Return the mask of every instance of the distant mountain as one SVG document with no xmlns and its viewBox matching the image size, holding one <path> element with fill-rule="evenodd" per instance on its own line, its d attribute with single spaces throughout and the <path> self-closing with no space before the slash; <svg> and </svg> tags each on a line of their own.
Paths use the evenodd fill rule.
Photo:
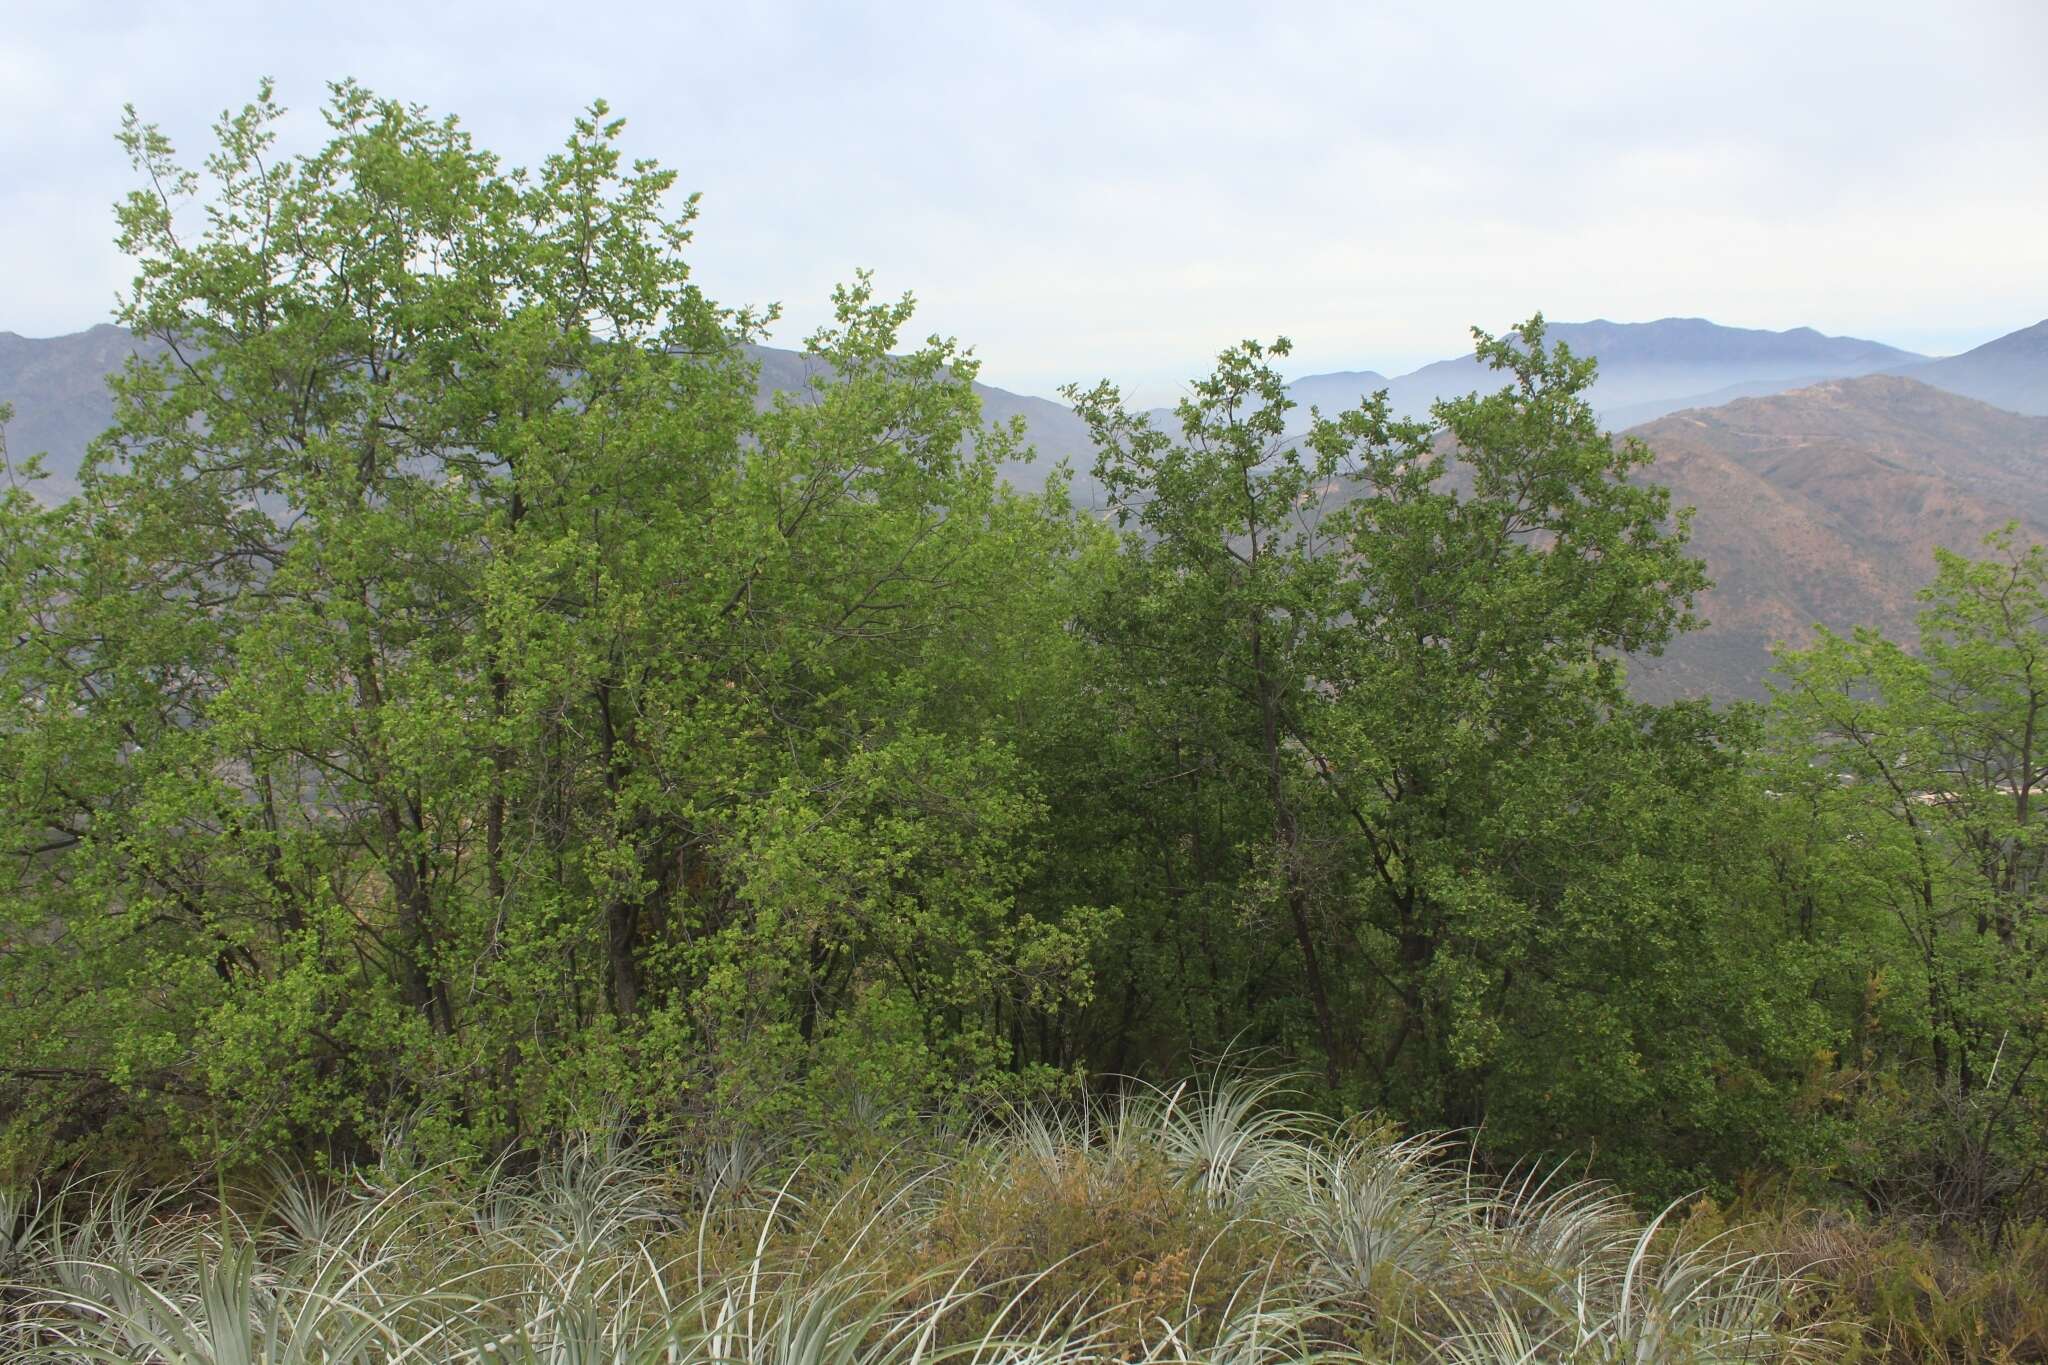
<svg viewBox="0 0 2048 1365">
<path fill-rule="evenodd" d="M 1326 416 L 1333 416 L 1340 411 L 1357 406 L 1362 398 L 1395 382 L 1377 372 L 1368 370 L 1339 372 L 1301 377 L 1289 383 L 1287 387 L 1288 394 L 1304 413 L 1312 406 L 1319 407 Z"/>
<path fill-rule="evenodd" d="M 1912 638 L 1918 590 L 1931 578 L 1936 545 L 1973 554 L 1985 534 L 2016 518 L 2033 538 L 2048 539 L 2048 418 L 2018 415 L 1896 375 L 1826 381 L 1794 392 L 1672 414 L 1631 430 L 1657 453 L 1648 478 L 1672 488 L 1674 504 L 1696 506 L 1693 546 L 1717 584 L 1701 604 L 1710 628 L 1683 639 L 1664 659 L 1631 663 L 1638 691 L 1647 696 L 1759 696 L 1773 641 L 1805 642 L 1815 622 L 1840 630 L 1871 623 L 1900 638 Z"/>
<path fill-rule="evenodd" d="M 2048 383 L 2048 322 L 1948 360 L 1906 363 L 1903 374 L 1868 374 L 1908 354 L 1874 343 L 1811 332 L 1750 332 L 1684 319 L 1645 324 L 1563 324 L 1552 334 L 1602 359 L 1604 376 L 1595 396 L 1611 413 L 1636 416 L 1632 431 L 1659 455 L 1648 477 L 1672 487 L 1675 505 L 1697 507 L 1693 541 L 1718 584 L 1701 606 L 1712 628 L 1681 641 L 1667 658 L 1632 664 L 1638 691 L 1649 697 L 1758 695 L 1773 640 L 1804 640 L 1815 621 L 1842 628 L 1868 622 L 1905 635 L 1912 626 L 1915 592 L 1930 577 L 1935 544 L 1970 551 L 1989 530 L 2017 517 L 2033 536 L 2048 538 L 2048 416 L 2023 415 L 1932 386 L 1969 384 L 2018 406 Z M 135 346 L 128 332 L 104 325 L 72 336 L 34 340 L 0 332 L 0 397 L 18 408 L 7 439 L 14 455 L 48 451 L 53 496 L 70 492 L 85 445 L 111 418 L 103 380 Z M 1023 416 L 1038 462 L 1004 469 L 1018 486 L 1038 487 L 1052 462 L 1066 458 L 1076 470 L 1075 501 L 1095 509 L 1101 493 L 1086 476 L 1094 454 L 1084 424 L 1060 403 L 977 385 L 990 421 Z M 1382 386 L 1412 412 L 1429 397 L 1491 387 L 1498 379 L 1469 360 L 1441 362 L 1392 381 L 1370 372 L 1310 376 L 1290 386 L 1296 399 L 1333 411 Z M 792 351 L 760 346 L 761 396 L 805 389 L 819 362 Z M 1641 396 L 1660 387 L 1705 397 L 1709 403 L 1673 413 L 1677 398 Z M 1810 381 L 1830 366 L 1859 373 Z"/>
<path fill-rule="evenodd" d="M 1601 362 L 1591 397 L 1603 421 L 1619 430 L 1686 409 L 1718 406 L 1737 399 L 1782 393 L 1835 379 L 1877 373 L 1897 374 L 2017 413 L 2048 416 L 2048 319 L 1959 355 L 1933 360 L 1874 341 L 1826 335 L 1805 327 L 1780 332 L 1726 327 L 1696 318 L 1671 318 L 1649 323 L 1625 324 L 1604 321 L 1550 324 L 1549 337 Z M 1387 387 L 1396 413 L 1420 418 L 1434 401 L 1490 387 L 1495 377 L 1470 356 L 1437 362 L 1391 380 L 1368 370 L 1312 375 L 1293 380 L 1288 389 L 1304 411 L 1313 403 L 1329 413 L 1356 405 L 1366 394 Z"/>
<path fill-rule="evenodd" d="M 26 338 L 10 332 L 0 332 L 0 401 L 14 404 L 15 417 L 6 430 L 7 451 L 16 458 L 47 451 L 50 477 L 40 492 L 58 499 L 76 491 L 76 474 L 88 442 L 112 423 L 112 400 L 104 382 L 136 348 L 136 338 L 124 328 L 103 323 L 83 332 L 47 339 Z"/>
<path fill-rule="evenodd" d="M 1590 397 L 1606 421 L 1642 422 L 1685 407 L 1711 403 L 1714 395 L 1777 391 L 1825 379 L 1872 373 L 1922 361 L 1924 357 L 1873 341 L 1826 335 L 1805 327 L 1780 332 L 1727 327 L 1699 318 L 1668 318 L 1646 323 L 1585 322 L 1548 324 L 1547 337 L 1599 362 L 1599 375 Z M 1425 416 L 1432 402 L 1498 386 L 1498 376 L 1471 356 L 1440 361 L 1389 381 L 1369 372 L 1306 376 L 1291 383 L 1290 392 L 1305 408 L 1314 401 L 1327 412 L 1353 405 L 1376 388 L 1387 387 L 1394 410 L 1409 417 Z"/>
<path fill-rule="evenodd" d="M 1034 459 L 1028 464 L 1001 465 L 1004 476 L 1017 488 L 1041 489 L 1053 464 L 1066 459 L 1074 473 L 1071 495 L 1078 506 L 1094 508 L 1102 505 L 1091 473 L 1095 449 L 1086 424 L 1065 404 L 977 383 L 974 387 L 981 400 L 985 422 L 994 426 L 1022 416 Z M 813 379 L 827 370 L 816 358 L 796 351 L 757 345 L 746 347 L 749 356 L 761 366 L 757 401 L 765 406 L 774 392 L 798 393 L 808 389 Z"/>
<path fill-rule="evenodd" d="M 2048 319 L 1959 355 L 1920 363 L 1892 371 L 1934 386 L 2022 414 L 2048 415 Z"/>
<path fill-rule="evenodd" d="M 125 328 L 103 323 L 84 332 L 51 338 L 28 338 L 0 331 L 0 402 L 12 402 L 17 412 L 6 433 L 8 450 L 15 458 L 46 452 L 50 478 L 41 487 L 42 495 L 58 499 L 76 491 L 76 476 L 88 442 L 112 423 L 112 401 L 104 383 L 138 347 L 137 339 Z M 1022 416 L 1036 457 L 1032 464 L 1005 465 L 1003 474 L 1019 487 L 1039 488 L 1054 462 L 1067 458 L 1076 472 L 1072 496 L 1081 507 L 1096 506 L 1096 487 L 1088 475 L 1094 451 L 1086 426 L 1064 404 L 977 384 L 986 419 L 993 424 Z M 754 345 L 747 351 L 760 365 L 760 401 L 765 404 L 771 392 L 805 390 L 819 363 L 797 351 Z M 157 345 L 145 342 L 142 349 L 154 353 Z"/>
<path fill-rule="evenodd" d="M 1742 398 L 1763 397 L 1784 393 L 1826 382 L 1832 376 L 1809 375 L 1796 378 L 1755 380 L 1732 384 L 1711 392 L 1680 399 L 1664 398 L 1600 409 L 1601 422 L 1612 430 L 1622 430 L 1655 420 L 1670 413 L 1693 409 L 1718 407 Z"/>
</svg>

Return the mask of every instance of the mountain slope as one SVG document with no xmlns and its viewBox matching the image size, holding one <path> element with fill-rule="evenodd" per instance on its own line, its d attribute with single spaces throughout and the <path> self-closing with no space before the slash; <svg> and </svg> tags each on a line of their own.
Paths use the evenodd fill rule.
<svg viewBox="0 0 2048 1365">
<path fill-rule="evenodd" d="M 0 402 L 12 402 L 16 416 L 5 431 L 8 451 L 15 458 L 46 452 L 50 479 L 40 489 L 45 496 L 62 497 L 76 490 L 76 474 L 87 444 L 112 422 L 112 400 L 104 382 L 136 348 L 136 340 L 128 330 L 106 323 L 82 332 L 43 340 L 0 331 Z"/>
<path fill-rule="evenodd" d="M 1067 405 L 978 383 L 974 386 L 982 404 L 984 421 L 993 426 L 1021 416 L 1033 457 L 1029 463 L 1005 463 L 999 468 L 1013 486 L 1034 491 L 1042 488 L 1053 465 L 1065 459 L 1074 473 L 1070 495 L 1078 506 L 1093 508 L 1100 505 L 1099 490 L 1091 475 L 1095 448 L 1086 426 Z M 749 357 L 760 366 L 757 401 L 765 405 L 776 392 L 796 394 L 808 390 L 813 379 L 829 371 L 818 359 L 796 351 L 757 345 L 746 347 Z"/>
<path fill-rule="evenodd" d="M 1319 407 L 1326 416 L 1333 416 L 1340 411 L 1357 406 L 1362 398 L 1395 382 L 1377 372 L 1368 370 L 1339 372 L 1307 376 L 1291 381 L 1287 387 L 1288 394 L 1299 406 L 1303 415 L 1310 406 Z"/>
<path fill-rule="evenodd" d="M 1772 391 L 1825 379 L 1870 373 L 1921 361 L 1922 357 L 1874 341 L 1825 335 L 1805 327 L 1780 332 L 1727 327 L 1697 318 L 1668 318 L 1648 323 L 1549 323 L 1547 337 L 1601 363 L 1591 400 L 1607 420 L 1646 421 L 1694 403 L 1702 396 L 1744 385 L 1745 391 Z M 1412 417 L 1425 415 L 1432 401 L 1497 386 L 1498 377 L 1470 355 L 1435 363 L 1388 381 L 1368 372 L 1304 376 L 1289 387 L 1305 408 L 1308 393 L 1328 411 L 1355 404 L 1374 388 L 1387 387 L 1395 411 Z"/>
<path fill-rule="evenodd" d="M 1701 606 L 1712 628 L 1680 642 L 1668 658 L 1635 664 L 1638 690 L 1648 697 L 1760 695 L 1772 640 L 1803 640 L 1816 620 L 1841 629 L 1867 621 L 1903 635 L 1911 630 L 1915 593 L 1931 574 L 1934 545 L 1972 550 L 1986 532 L 2016 517 L 2036 536 L 2048 537 L 2048 418 L 2017 415 L 1900 375 L 1832 379 L 1791 392 L 1666 415 L 1632 429 L 1659 454 L 1648 477 L 1672 487 L 1676 506 L 1696 506 L 1695 544 L 1719 584 Z M 71 336 L 36 341 L 0 333 L 0 398 L 18 406 L 7 440 L 13 453 L 50 452 L 51 496 L 68 493 L 87 440 L 107 424 L 112 409 L 102 380 L 135 345 L 128 333 L 107 325 Z M 1761 334 L 1764 340 L 1721 337 L 1732 329 L 1609 327 L 1625 344 L 1611 364 L 1636 377 L 1697 358 L 1694 342 L 1756 346 L 1759 352 L 1808 359 L 1816 347 L 1841 365 L 1880 361 L 1891 349 L 1810 334 Z M 1077 471 L 1075 501 L 1093 508 L 1101 495 L 1085 476 L 1093 455 L 1084 424 L 1059 403 L 978 385 L 990 421 L 1022 416 L 1039 459 L 1004 471 L 1020 487 L 1038 487 L 1052 462 L 1065 457 Z M 761 368 L 762 395 L 805 388 L 819 363 L 793 351 L 762 347 L 752 351 Z M 1381 375 L 1354 373 L 1297 381 L 1295 395 L 1334 410 L 1345 386 L 1383 387 Z M 1476 387 L 1494 378 L 1468 361 L 1443 363 L 1395 381 Z M 2037 373 L 2026 347 L 2007 337 L 1991 358 L 2022 378 Z M 2015 337 L 2048 341 L 2048 324 Z M 1607 343 L 1580 328 L 1580 341 Z"/>
<path fill-rule="evenodd" d="M 112 422 L 112 401 L 104 381 L 139 347 L 136 338 L 123 328 L 103 323 L 84 332 L 51 338 L 27 338 L 0 331 L 0 402 L 12 402 L 17 412 L 6 433 L 8 451 L 17 458 L 46 452 L 50 479 L 39 487 L 43 497 L 60 498 L 76 490 L 76 475 L 88 442 Z M 1005 465 L 1004 474 L 1018 487 L 1039 488 L 1054 462 L 1066 458 L 1076 472 L 1072 497 L 1081 506 L 1095 506 L 1095 486 L 1088 477 L 1094 450 L 1085 425 L 1064 404 L 977 384 L 986 419 L 993 424 L 1022 416 L 1036 457 L 1031 464 Z M 796 351 L 754 345 L 747 352 L 760 366 L 760 402 L 776 391 L 802 392 L 818 369 L 818 362 Z M 154 343 L 141 343 L 144 352 L 156 351 Z"/>
<path fill-rule="evenodd" d="M 1711 627 L 1680 642 L 1666 658 L 1632 666 L 1645 695 L 1759 695 L 1772 641 L 1804 642 L 1816 622 L 1838 629 L 1874 623 L 1900 639 L 1912 637 L 1917 590 L 1931 578 L 1936 545 L 1974 553 L 1987 533 L 2014 519 L 2034 538 L 2048 537 L 2048 419 L 2018 415 L 1902 377 L 1872 376 L 1827 382 L 1790 393 L 1673 414 L 1631 430 L 1658 454 L 1648 477 L 1671 488 L 1675 506 L 1695 506 L 1694 545 L 1717 584 L 1701 605 Z"/>
<path fill-rule="evenodd" d="M 2048 318 L 2034 325 L 2008 334 L 1962 354 L 1892 370 L 1913 379 L 2021 414 L 2048 415 Z"/>
</svg>

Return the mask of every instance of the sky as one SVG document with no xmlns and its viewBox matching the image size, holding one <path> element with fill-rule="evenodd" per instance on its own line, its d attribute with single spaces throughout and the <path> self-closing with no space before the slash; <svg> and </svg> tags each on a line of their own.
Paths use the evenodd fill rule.
<svg viewBox="0 0 2048 1365">
<path fill-rule="evenodd" d="M 460 118 L 481 142 L 517 165 L 538 161 L 598 96 L 628 119 L 628 150 L 660 160 L 703 196 L 693 265 L 707 292 L 724 303 L 784 306 L 775 341 L 794 345 L 828 314 L 831 286 L 868 267 L 884 291 L 917 296 L 918 326 L 974 345 L 989 383 L 1029 393 L 1109 376 L 1143 399 L 1162 400 L 1235 339 L 1289 335 L 1295 373 L 1372 368 L 1392 375 L 1467 349 L 1470 325 L 1499 329 L 1539 309 L 1556 321 L 1702 316 L 1734 326 L 1816 328 L 1947 354 L 2048 317 L 2048 10 L 2045 0 L 1611 2 L 1071 5 L 702 3 L 322 0 L 96 2 L 11 6 L 0 34 L 0 330 L 51 336 L 103 321 L 130 271 L 112 244 L 111 204 L 132 182 L 113 135 L 126 102 L 198 160 L 216 117 L 271 76 L 292 113 L 283 140 L 316 146 L 327 82 L 341 77 Z"/>
</svg>

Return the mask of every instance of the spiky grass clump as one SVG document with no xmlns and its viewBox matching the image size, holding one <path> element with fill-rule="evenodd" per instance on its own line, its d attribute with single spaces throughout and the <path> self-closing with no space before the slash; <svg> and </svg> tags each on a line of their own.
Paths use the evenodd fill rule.
<svg viewBox="0 0 2048 1365">
<path fill-rule="evenodd" d="M 1138 1087 L 1106 1102 L 1017 1112 L 971 1136 L 949 1135 L 852 1171 L 794 1160 L 776 1178 L 769 1160 L 685 1159 L 612 1143 L 579 1140 L 467 1181 L 437 1170 L 400 1179 L 373 1169 L 334 1183 L 281 1173 L 225 1210 L 174 1191 L 146 1197 L 119 1183 L 0 1205 L 11 1280 L 0 1358 L 60 1362 L 127 1360 L 203 1365 L 423 1361 L 625 1365 L 981 1362 L 1406 1360 L 1453 1361 L 1780 1361 L 1819 1355 L 1820 1332 L 1784 1327 L 1798 1283 L 1773 1260 L 1674 1238 L 1661 1219 L 1643 1223 L 1610 1190 L 1533 1175 L 1498 1184 L 1457 1163 L 1445 1139 L 1403 1138 L 1367 1125 L 1328 1126 L 1286 1108 L 1277 1082 L 1215 1077 L 1167 1090 Z"/>
</svg>

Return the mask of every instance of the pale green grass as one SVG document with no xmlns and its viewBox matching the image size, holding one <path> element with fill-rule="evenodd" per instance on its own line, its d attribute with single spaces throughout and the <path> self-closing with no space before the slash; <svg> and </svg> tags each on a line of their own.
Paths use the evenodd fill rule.
<svg viewBox="0 0 2048 1365">
<path fill-rule="evenodd" d="M 1610 1190 L 1537 1171 L 1502 1183 L 1481 1178 L 1444 1137 L 1399 1138 L 1365 1124 L 1329 1125 L 1287 1108 L 1280 1082 L 1215 1076 L 1167 1090 L 1139 1088 L 1114 1101 L 1012 1112 L 973 1135 L 935 1133 L 850 1172 L 769 1144 L 734 1139 L 681 1155 L 580 1138 L 475 1177 L 372 1169 L 332 1182 L 281 1171 L 223 1211 L 187 1191 L 144 1193 L 118 1181 L 0 1200 L 0 1359 L 49 1362 L 128 1361 L 184 1365 L 350 1365 L 400 1361 L 569 1365 L 913 1365 L 917 1362 L 1209 1362 L 1262 1365 L 1315 1359 L 1468 1362 L 1728 1362 L 1819 1359 L 1820 1333 L 1785 1327 L 1802 1283 L 1774 1260 L 1689 1240 L 1665 1218 L 1641 1220 Z"/>
</svg>

